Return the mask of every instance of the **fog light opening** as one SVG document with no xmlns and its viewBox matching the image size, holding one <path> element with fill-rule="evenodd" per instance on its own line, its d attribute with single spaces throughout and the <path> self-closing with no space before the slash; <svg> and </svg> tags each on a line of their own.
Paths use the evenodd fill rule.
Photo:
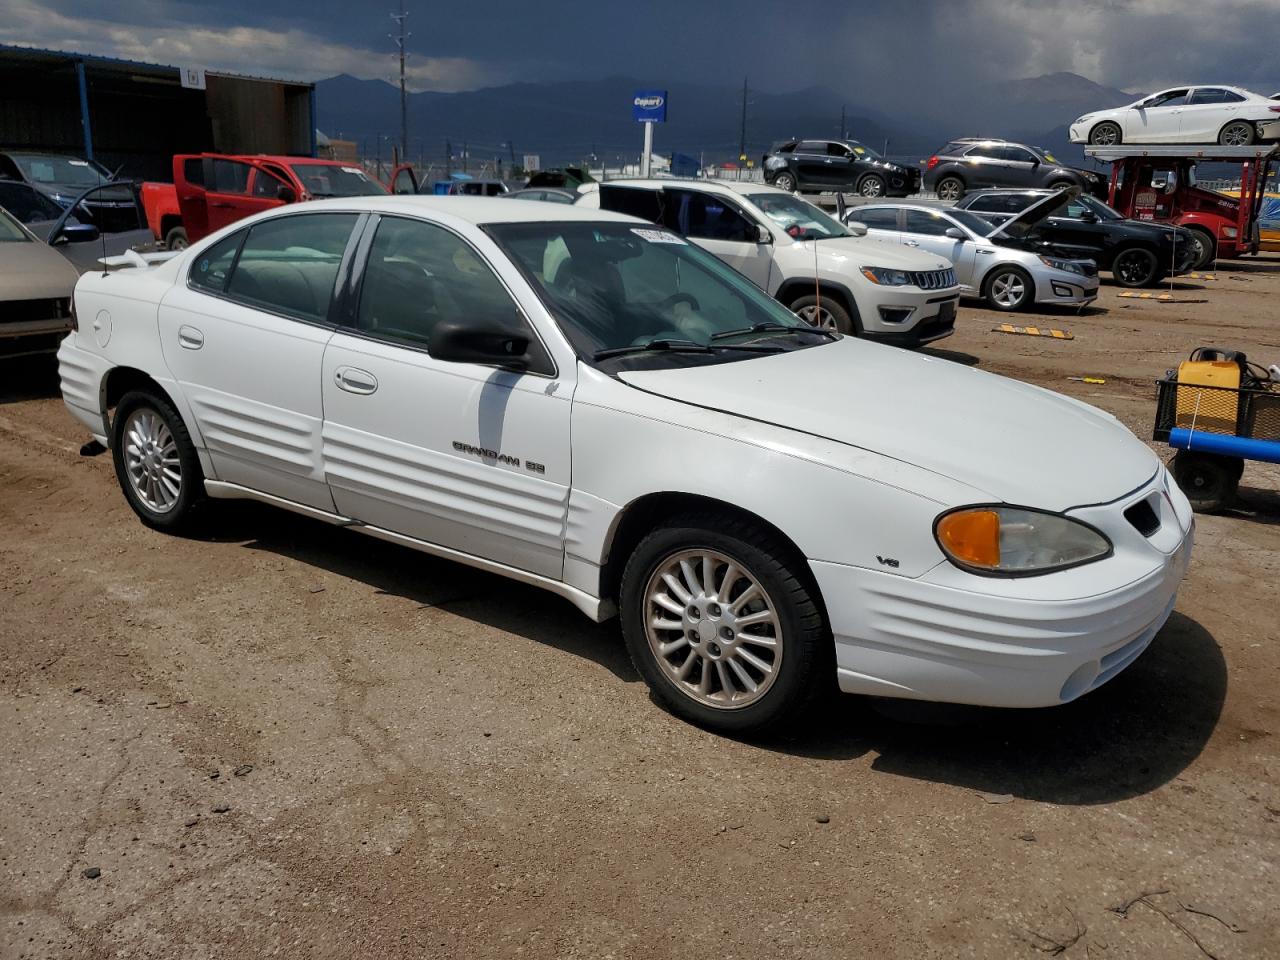
<svg viewBox="0 0 1280 960">
<path fill-rule="evenodd" d="M 898 324 L 905 322 L 913 312 L 914 308 L 910 307 L 894 307 L 882 306 L 878 309 L 882 322 Z"/>
<path fill-rule="evenodd" d="M 1070 297 L 1074 295 L 1073 290 L 1068 286 L 1057 282 L 1053 282 L 1052 287 L 1054 294 L 1059 297 Z"/>
<path fill-rule="evenodd" d="M 1099 661 L 1090 661 L 1081 665 L 1070 675 L 1061 688 L 1059 695 L 1060 701 L 1065 703 L 1075 699 L 1091 688 L 1101 669 Z"/>
</svg>

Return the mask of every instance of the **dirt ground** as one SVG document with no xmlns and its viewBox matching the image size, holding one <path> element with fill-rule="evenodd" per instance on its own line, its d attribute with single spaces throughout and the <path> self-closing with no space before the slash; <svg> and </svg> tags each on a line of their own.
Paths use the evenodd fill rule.
<svg viewBox="0 0 1280 960">
<path fill-rule="evenodd" d="M 1199 518 L 1197 550 L 1173 618 L 1142 659 L 1108 686 L 1065 708 L 1014 712 L 837 698 L 800 734 L 743 743 L 704 733 L 657 710 L 626 658 L 615 622 L 597 627 L 552 595 L 261 506 L 227 504 L 207 537 L 183 540 L 146 530 L 124 505 L 107 458 L 77 455 L 85 436 L 63 409 L 50 368 L 26 364 L 0 373 L 0 958 L 314 958 L 1041 957 L 1280 957 L 1280 717 L 1275 696 L 1280 676 L 1280 469 L 1249 465 L 1237 511 Z M 1150 436 L 1155 379 L 1200 343 L 1237 347 L 1263 362 L 1280 362 L 1280 256 L 1223 266 L 1216 281 L 1175 284 L 1176 304 L 1123 300 L 1107 285 L 1096 309 L 1018 318 L 1072 331 L 1073 341 L 1002 335 L 990 329 L 1006 317 L 966 306 L 957 335 L 930 353 L 1064 391 L 1114 412 L 1142 437 Z M 1094 387 L 1065 379 L 1086 374 L 1107 379 Z"/>
</svg>

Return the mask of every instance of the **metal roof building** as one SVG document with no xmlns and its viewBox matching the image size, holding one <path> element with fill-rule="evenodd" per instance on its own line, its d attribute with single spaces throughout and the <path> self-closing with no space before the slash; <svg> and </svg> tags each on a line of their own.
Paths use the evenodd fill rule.
<svg viewBox="0 0 1280 960">
<path fill-rule="evenodd" d="M 147 179 L 171 180 L 171 157 L 176 153 L 211 151 L 242 154 L 315 155 L 315 95 L 314 84 L 243 76 L 188 67 L 153 64 L 94 55 L 0 44 L 0 149 L 23 147 L 97 159 L 111 170 L 123 164 L 123 175 Z"/>
</svg>

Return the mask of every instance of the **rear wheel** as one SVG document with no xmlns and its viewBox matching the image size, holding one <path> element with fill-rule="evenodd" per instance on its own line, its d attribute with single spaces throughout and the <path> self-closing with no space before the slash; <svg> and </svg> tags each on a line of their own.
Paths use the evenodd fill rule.
<svg viewBox="0 0 1280 960">
<path fill-rule="evenodd" d="M 1243 459 L 1189 451 L 1179 451 L 1173 459 L 1170 466 L 1175 479 L 1196 512 L 1212 512 L 1220 510 L 1229 505 L 1235 498 L 1243 468 Z"/>
<path fill-rule="evenodd" d="M 1061 180 L 1049 184 L 1047 189 L 1055 190 L 1059 190 L 1075 186 L 1076 184 L 1068 180 Z"/>
<path fill-rule="evenodd" d="M 660 704 L 673 713 L 696 724 L 730 734 L 778 727 L 797 715 L 831 681 L 832 640 L 804 561 L 774 533 L 745 519 L 711 512 L 696 512 L 670 519 L 642 540 L 626 564 L 621 584 L 621 619 L 624 638 L 633 663 Z"/>
<path fill-rule="evenodd" d="M 184 227 L 180 226 L 175 226 L 168 231 L 165 236 L 165 245 L 167 250 L 174 251 L 178 251 L 186 249 L 189 245 L 188 237 Z"/>
<path fill-rule="evenodd" d="M 1122 144 L 1122 131 L 1118 124 L 1111 121 L 1103 121 L 1092 128 L 1089 135 L 1089 143 L 1098 146 L 1110 146 Z"/>
<path fill-rule="evenodd" d="M 1205 269 L 1216 257 L 1216 245 L 1213 237 L 1206 229 L 1194 228 L 1188 228 L 1192 236 L 1190 242 L 1195 252 L 1194 258 L 1191 264 L 1191 269 L 1196 270 Z"/>
<path fill-rule="evenodd" d="M 787 192 L 795 192 L 797 184 L 795 176 L 789 171 L 784 170 L 776 175 L 774 182 L 774 186 Z"/>
<path fill-rule="evenodd" d="M 203 474 L 196 451 L 181 417 L 166 399 L 146 391 L 130 391 L 119 401 L 112 427 L 112 452 L 116 475 L 127 501 L 142 521 L 153 528 L 174 532 L 190 526 L 193 514 L 204 499 Z"/>
<path fill-rule="evenodd" d="M 885 179 L 877 174 L 868 174 L 859 181 L 857 191 L 861 196 L 869 198 L 878 198 L 884 196 L 887 188 Z"/>
<path fill-rule="evenodd" d="M 1112 265 L 1112 272 L 1116 282 L 1122 286 L 1132 288 L 1149 286 L 1157 281 L 1160 275 L 1160 267 L 1154 253 L 1144 248 L 1131 247 L 1121 251 L 1116 255 Z"/>
<path fill-rule="evenodd" d="M 939 199 L 949 202 L 957 201 L 963 196 L 965 189 L 964 183 L 959 177 L 947 176 L 938 181 L 935 190 Z"/>
<path fill-rule="evenodd" d="M 789 309 L 811 325 L 851 336 L 856 335 L 857 331 L 852 318 L 843 305 L 834 299 L 826 296 L 819 298 L 814 294 L 797 298 L 789 305 Z"/>
<path fill-rule="evenodd" d="M 1255 132 L 1252 122 L 1238 120 L 1226 124 L 1220 132 L 1218 139 L 1219 144 L 1227 146 L 1247 146 L 1253 143 L 1255 138 Z"/>
<path fill-rule="evenodd" d="M 984 282 L 983 296 L 989 305 L 994 309 L 1006 312 L 1013 312 L 1023 309 L 1034 300 L 1034 285 L 1030 275 L 1020 268 L 1012 266 L 1004 266 L 993 269 Z"/>
</svg>

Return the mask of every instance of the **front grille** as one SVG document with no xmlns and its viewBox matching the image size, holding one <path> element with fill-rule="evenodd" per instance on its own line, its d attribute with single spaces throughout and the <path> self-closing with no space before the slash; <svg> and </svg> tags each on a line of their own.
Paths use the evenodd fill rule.
<svg viewBox="0 0 1280 960">
<path fill-rule="evenodd" d="M 70 298 L 47 298 L 43 299 L 0 301 L 0 323 L 17 323 L 66 318 L 70 316 Z"/>
<path fill-rule="evenodd" d="M 914 284 L 922 289 L 931 290 L 948 288 L 957 285 L 954 269 L 949 268 L 943 270 L 914 272 L 912 276 Z"/>
</svg>

